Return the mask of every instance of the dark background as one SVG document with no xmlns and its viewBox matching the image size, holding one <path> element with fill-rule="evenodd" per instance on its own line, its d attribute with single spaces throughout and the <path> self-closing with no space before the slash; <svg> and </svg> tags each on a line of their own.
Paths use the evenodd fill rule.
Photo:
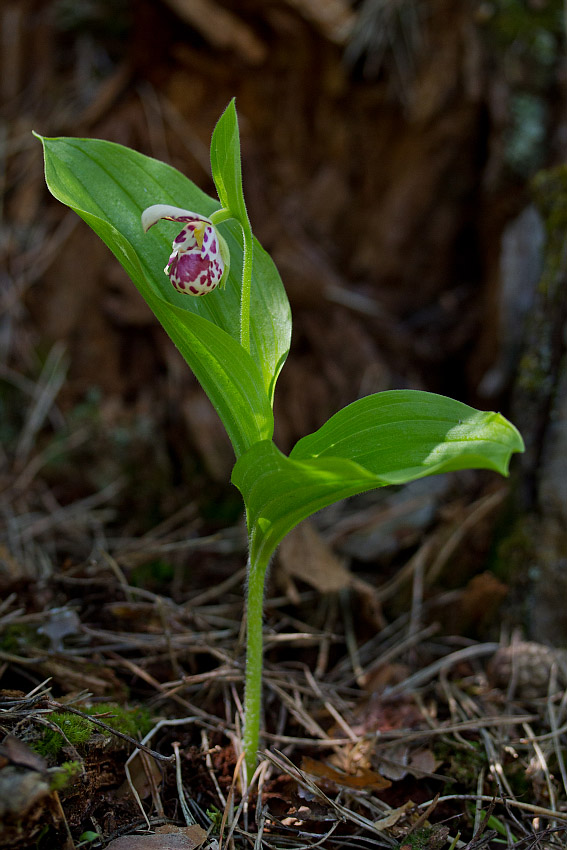
<svg viewBox="0 0 567 850">
<path fill-rule="evenodd" d="M 284 450 L 343 405 L 366 393 L 404 386 L 432 390 L 510 415 L 523 433 L 522 410 L 513 400 L 543 259 L 544 219 L 533 207 L 532 177 L 564 161 L 566 144 L 563 4 L 555 0 L 398 0 L 349 3 L 344 0 L 175 0 L 131 3 L 106 0 L 18 0 L 2 5 L 0 145 L 3 183 L 1 365 L 3 513 L 8 530 L 3 545 L 5 579 L 34 579 L 103 550 L 117 553 L 120 546 L 185 510 L 191 533 L 207 533 L 241 522 L 239 496 L 228 484 L 233 457 L 220 423 L 195 381 L 112 256 L 82 222 L 51 199 L 44 185 L 40 146 L 30 133 L 97 137 L 119 142 L 171 163 L 212 194 L 207 151 L 214 122 L 235 95 L 241 130 L 245 194 L 254 231 L 278 265 L 293 307 L 293 348 L 276 390 L 277 444 Z M 534 439 L 537 448 L 521 482 L 520 512 L 534 509 L 538 484 L 533 479 L 552 402 L 550 388 Z M 450 496 L 467 503 L 501 484 L 482 476 L 456 477 Z M 481 530 L 473 574 L 494 561 L 494 529 L 503 517 L 500 509 Z M 390 549 L 409 538 L 402 527 Z M 408 536 L 418 541 L 425 527 L 418 525 Z M 370 573 L 385 562 L 369 558 Z"/>
</svg>

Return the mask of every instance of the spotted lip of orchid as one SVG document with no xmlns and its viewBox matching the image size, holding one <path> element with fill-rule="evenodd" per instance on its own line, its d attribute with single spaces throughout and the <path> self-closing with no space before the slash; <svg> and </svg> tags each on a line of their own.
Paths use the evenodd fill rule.
<svg viewBox="0 0 567 850">
<path fill-rule="evenodd" d="M 229 270 L 230 256 L 226 242 L 209 219 L 194 212 L 163 204 L 149 206 L 142 214 L 142 227 L 146 232 L 161 219 L 182 222 L 184 226 L 173 242 L 173 251 L 164 270 L 176 290 L 185 294 L 200 296 L 212 292 L 217 286 L 224 287 Z"/>
</svg>

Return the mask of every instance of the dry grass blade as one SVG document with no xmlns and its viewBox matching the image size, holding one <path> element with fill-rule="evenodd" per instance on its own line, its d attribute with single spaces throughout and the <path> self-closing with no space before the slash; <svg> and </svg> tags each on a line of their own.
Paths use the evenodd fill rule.
<svg viewBox="0 0 567 850">
<path fill-rule="evenodd" d="M 356 812 L 349 809 L 331 798 L 320 789 L 305 773 L 298 768 L 282 753 L 276 750 L 275 752 L 264 751 L 263 755 L 276 766 L 295 779 L 299 785 L 307 790 L 324 802 L 340 821 L 348 821 L 372 833 L 381 835 L 374 822 Z"/>
<path fill-rule="evenodd" d="M 443 795 L 438 798 L 438 803 L 454 800 L 463 801 L 473 801 L 480 800 L 481 802 L 490 803 L 493 801 L 506 807 L 516 808 L 529 813 L 535 816 L 563 821 L 567 824 L 567 813 L 563 813 L 533 804 L 514 799 L 512 800 L 505 797 L 469 794 L 456 794 L 452 795 Z M 418 809 L 427 808 L 434 800 L 430 800 L 416 805 Z"/>
<path fill-rule="evenodd" d="M 228 823 L 229 829 L 229 833 L 227 839 L 229 845 L 232 838 L 232 834 L 234 830 L 234 825 L 236 820 L 233 813 L 233 803 L 236 784 L 240 776 L 243 765 L 245 772 L 244 753 L 242 752 L 239 756 L 235 769 L 224 809 L 219 832 L 219 850 L 222 850 L 225 829 Z M 246 782 L 246 775 L 243 780 Z"/>
<path fill-rule="evenodd" d="M 566 798 L 567 796 L 567 769 L 565 764 L 564 751 L 563 747 L 561 746 L 559 725 L 552 695 L 557 692 L 557 666 L 553 664 L 550 678 L 547 703 L 547 714 L 551 731 L 551 738 L 554 752 L 560 772 L 563 786 L 563 791 Z M 566 691 L 561 699 L 563 704 L 565 701 Z M 535 737 L 531 739 L 535 743 L 536 739 Z"/>
<path fill-rule="evenodd" d="M 36 386 L 33 402 L 28 411 L 27 417 L 16 447 L 15 454 L 16 463 L 21 467 L 28 457 L 38 434 L 66 378 L 68 364 L 65 352 L 65 347 L 57 342 L 50 350 L 38 382 Z"/>
<path fill-rule="evenodd" d="M 411 691 L 423 685 L 439 674 L 440 670 L 447 670 L 451 667 L 463 661 L 481 657 L 494 655 L 500 644 L 491 642 L 489 643 L 479 644 L 470 646 L 447 655 L 415 673 L 410 676 L 402 682 L 389 688 L 387 692 L 388 696 L 391 697 L 407 691 Z"/>
<path fill-rule="evenodd" d="M 135 742 L 136 749 L 129 757 L 125 763 L 124 769 L 127 781 L 133 796 L 149 829 L 150 827 L 150 822 L 132 778 L 130 770 L 130 766 L 133 760 L 136 756 L 138 749 L 163 761 L 171 762 L 176 760 L 175 747 L 173 756 L 164 756 L 147 747 L 147 743 L 151 740 L 158 731 L 164 727 L 174 727 L 191 724 L 196 722 L 201 718 L 195 717 L 185 717 L 171 720 L 160 720 L 146 735 L 141 742 Z"/>
<path fill-rule="evenodd" d="M 433 562 L 427 571 L 426 580 L 429 585 L 438 580 L 444 568 L 466 535 L 470 531 L 488 515 L 492 514 L 507 496 L 507 490 L 503 488 L 491 494 L 483 497 L 471 505 L 465 518 L 453 532 L 445 543 L 440 549 Z"/>
<path fill-rule="evenodd" d="M 184 791 L 181 770 L 180 747 L 179 742 L 173 742 L 172 745 L 174 751 L 176 772 L 176 782 L 178 797 L 187 827 L 197 823 L 191 812 L 187 804 Z"/>
<path fill-rule="evenodd" d="M 329 699 L 326 699 L 319 684 L 315 680 L 310 670 L 306 667 L 305 672 L 307 680 L 313 690 L 316 697 L 324 706 L 330 715 L 347 736 L 355 743 L 358 741 L 358 737 L 350 726 L 345 720 Z"/>
<path fill-rule="evenodd" d="M 526 733 L 527 739 L 532 745 L 536 761 L 539 769 L 543 775 L 546 785 L 551 808 L 555 810 L 557 807 L 557 803 L 555 790 L 547 760 L 542 748 L 538 742 L 533 740 L 533 730 L 527 722 L 522 724 Z"/>
</svg>

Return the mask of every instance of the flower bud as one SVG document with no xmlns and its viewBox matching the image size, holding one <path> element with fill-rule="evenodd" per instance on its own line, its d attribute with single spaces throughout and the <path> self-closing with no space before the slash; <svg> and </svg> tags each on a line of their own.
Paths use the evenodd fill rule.
<svg viewBox="0 0 567 850">
<path fill-rule="evenodd" d="M 173 242 L 173 251 L 164 270 L 176 290 L 185 294 L 200 296 L 211 292 L 218 286 L 224 287 L 229 270 L 230 256 L 226 242 L 209 219 L 196 213 L 164 204 L 149 206 L 142 214 L 142 226 L 146 231 L 161 219 L 183 222 L 184 226 Z"/>
</svg>

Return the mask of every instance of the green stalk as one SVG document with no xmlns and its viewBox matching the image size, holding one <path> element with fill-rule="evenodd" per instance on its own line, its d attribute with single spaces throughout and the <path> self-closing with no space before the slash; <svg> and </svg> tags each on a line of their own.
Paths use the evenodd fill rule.
<svg viewBox="0 0 567 850">
<path fill-rule="evenodd" d="M 255 769 L 259 745 L 263 658 L 263 609 L 265 577 L 268 564 L 249 560 L 246 608 L 247 624 L 247 637 L 244 706 L 244 723 L 243 744 L 248 780 L 249 782 Z"/>
<path fill-rule="evenodd" d="M 227 208 L 222 208 L 217 210 L 210 215 L 210 221 L 216 226 L 221 223 L 234 217 L 233 213 Z"/>
<path fill-rule="evenodd" d="M 250 780 L 255 770 L 259 745 L 263 659 L 263 606 L 265 577 L 269 561 L 264 562 L 260 559 L 253 562 L 250 556 L 248 564 L 248 581 L 246 607 L 247 625 L 247 636 L 245 682 L 243 746 L 248 779 Z M 253 235 L 249 222 L 237 219 L 242 227 L 243 237 L 243 262 L 240 319 L 240 341 L 243 348 L 250 354 L 250 310 L 253 258 Z M 211 215 L 211 221 L 216 225 L 232 217 L 230 211 L 226 208 L 217 211 Z"/>
<path fill-rule="evenodd" d="M 243 221 L 232 213 L 229 208 L 222 208 L 211 214 L 210 219 L 215 226 L 231 218 L 235 218 L 241 226 L 243 234 L 243 262 L 240 317 L 240 344 L 250 354 L 250 307 L 253 261 L 253 235 L 248 219 Z"/>
<path fill-rule="evenodd" d="M 243 227 L 244 248 L 243 263 L 242 288 L 241 293 L 241 310 L 240 341 L 243 348 L 250 354 L 250 305 L 253 261 L 253 239 L 252 230 L 248 227 Z"/>
</svg>

